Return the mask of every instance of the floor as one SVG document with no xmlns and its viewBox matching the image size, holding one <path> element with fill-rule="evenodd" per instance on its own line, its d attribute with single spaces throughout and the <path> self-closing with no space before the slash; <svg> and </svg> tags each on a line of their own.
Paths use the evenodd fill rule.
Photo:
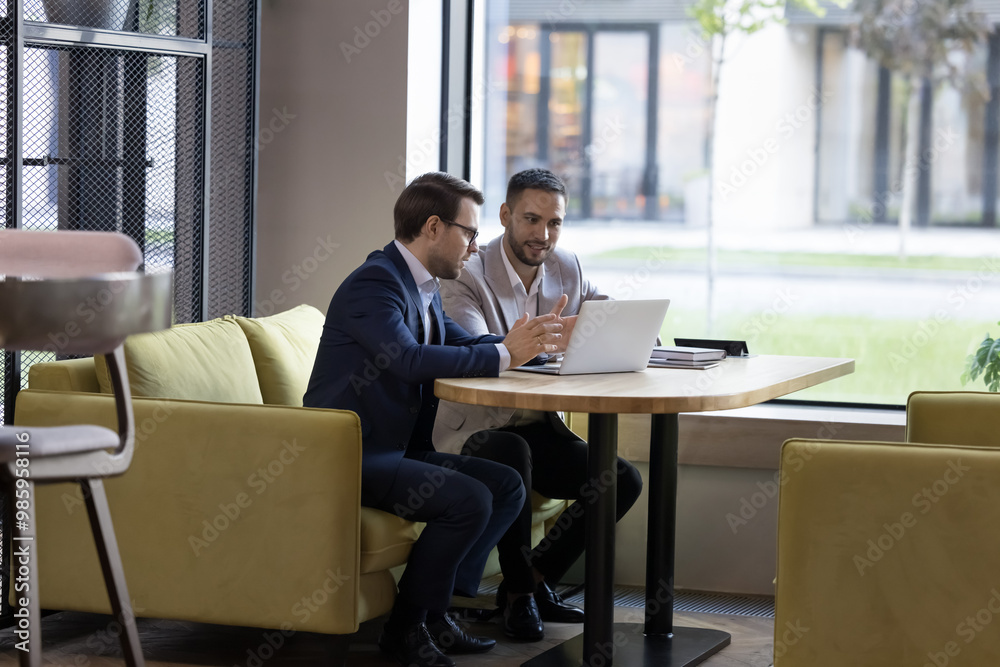
<svg viewBox="0 0 1000 667">
<path fill-rule="evenodd" d="M 178 667 L 184 665 L 239 667 L 268 667 L 317 665 L 330 664 L 333 643 L 328 636 L 300 633 L 286 637 L 280 633 L 254 629 L 146 619 L 139 620 L 144 655 L 149 667 Z M 117 667 L 122 665 L 115 625 L 109 625 L 109 616 L 64 612 L 44 617 L 42 626 L 45 648 L 43 664 L 80 667 Z M 732 644 L 701 664 L 707 667 L 767 667 L 771 665 L 773 620 L 768 618 L 714 614 L 677 612 L 674 625 L 721 629 L 732 634 Z M 583 630 L 580 625 L 546 624 L 546 639 L 533 643 L 515 643 L 505 638 L 496 620 L 472 625 L 476 633 L 497 638 L 498 646 L 489 653 L 477 656 L 457 656 L 458 667 L 513 667 Z M 391 666 L 395 664 L 383 656 L 376 646 L 381 620 L 365 623 L 351 641 L 347 665 L 364 667 Z M 14 648 L 13 629 L 0 630 L 0 665 L 16 665 L 18 652 Z M 641 622 L 643 613 L 641 609 L 616 607 L 616 622 Z"/>
</svg>

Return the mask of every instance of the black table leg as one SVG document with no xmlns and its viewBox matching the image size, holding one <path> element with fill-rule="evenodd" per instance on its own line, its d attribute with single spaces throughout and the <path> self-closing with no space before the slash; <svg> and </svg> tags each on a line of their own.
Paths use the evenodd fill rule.
<svg viewBox="0 0 1000 667">
<path fill-rule="evenodd" d="M 583 665 L 604 665 L 600 660 L 610 656 L 613 650 L 615 545 L 617 466 L 617 430 L 618 420 L 616 414 L 590 414 L 588 429 L 589 446 L 588 453 L 588 483 L 597 493 L 589 498 L 585 508 L 586 534 L 585 587 L 588 604 L 592 609 L 585 614 L 583 638 Z"/>
<path fill-rule="evenodd" d="M 674 628 L 673 618 L 677 480 L 678 476 L 678 416 L 674 414 L 652 415 L 650 446 L 647 539 L 646 588 L 646 618 L 643 630 L 646 637 L 643 647 L 642 659 L 627 664 L 660 665 L 664 667 L 686 667 L 700 663 L 729 644 L 730 634 L 721 631 L 696 628 Z"/>
<path fill-rule="evenodd" d="M 673 586 L 678 458 L 678 422 L 676 414 L 653 415 L 650 446 L 649 509 L 647 531 L 646 624 L 613 623 L 613 594 L 616 476 L 607 472 L 615 470 L 617 455 L 617 415 L 590 414 L 588 470 L 591 481 L 600 492 L 587 506 L 586 613 L 583 633 L 524 663 L 524 667 L 605 667 L 616 664 L 622 667 L 688 667 L 699 663 L 730 644 L 730 634 L 715 630 L 673 627 Z"/>
<path fill-rule="evenodd" d="M 669 637 L 673 630 L 673 589 L 678 461 L 678 422 L 676 414 L 664 415 L 652 415 L 649 472 L 646 574 L 646 617 L 644 631 L 646 635 Z"/>
</svg>

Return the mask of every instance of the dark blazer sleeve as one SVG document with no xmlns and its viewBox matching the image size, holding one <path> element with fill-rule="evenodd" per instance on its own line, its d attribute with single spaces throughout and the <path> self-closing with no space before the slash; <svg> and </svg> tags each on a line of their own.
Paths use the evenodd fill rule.
<svg viewBox="0 0 1000 667">
<path fill-rule="evenodd" d="M 439 316 L 444 319 L 445 345 L 422 345 L 414 336 L 415 327 L 405 321 L 404 314 L 409 310 L 413 317 L 419 317 L 415 308 L 407 309 L 408 296 L 397 277 L 383 266 L 372 264 L 365 267 L 355 275 L 350 291 L 345 296 L 343 325 L 346 334 L 363 347 L 372 356 L 383 354 L 388 357 L 387 371 L 407 384 L 422 384 L 440 377 L 459 377 L 471 375 L 497 375 L 499 371 L 499 354 L 494 343 L 502 342 L 502 337 L 492 336 L 473 337 L 438 310 Z"/>
</svg>

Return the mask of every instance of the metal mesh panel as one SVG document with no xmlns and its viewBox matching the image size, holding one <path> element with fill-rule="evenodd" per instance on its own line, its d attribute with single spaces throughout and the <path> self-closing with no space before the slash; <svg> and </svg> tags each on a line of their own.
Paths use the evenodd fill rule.
<svg viewBox="0 0 1000 667">
<path fill-rule="evenodd" d="M 4 215 L 3 228 L 15 228 L 13 205 L 12 183 L 9 178 L 13 148 L 13 142 L 16 119 L 10 112 L 15 72 L 11 58 L 14 51 L 12 47 L 14 35 L 12 22 L 4 20 L 0 22 L 0 74 L 4 83 L 0 87 L 0 109 L 6 130 L 5 141 L 0 142 L 0 198 Z M 20 386 L 14 378 L 19 372 L 19 354 L 3 351 L 3 365 L 0 374 L 0 423 L 8 423 L 7 406 L 13 404 L 13 398 Z M 3 596 L 0 602 L 0 610 L 6 610 L 6 562 L 0 562 L 0 592 Z M 0 6 L 2 10 L 2 16 L 6 19 L 10 10 L 9 2 L 2 2 Z"/>
<path fill-rule="evenodd" d="M 138 52 L 91 48 L 26 48 L 23 127 L 23 229 L 75 229 L 119 231 L 131 236 L 144 252 L 146 272 L 174 271 L 180 275 L 175 294 L 175 309 L 179 322 L 200 319 L 201 299 L 202 209 L 200 205 L 203 189 L 203 60 L 191 57 L 157 56 Z"/>
<path fill-rule="evenodd" d="M 213 40 L 212 105 L 210 224 L 208 276 L 207 318 L 230 314 L 251 315 L 250 292 L 252 257 L 251 237 L 253 207 L 254 107 L 254 63 L 255 57 L 254 4 L 241 0 L 220 0 L 213 3 Z"/>
<path fill-rule="evenodd" d="M 178 36 L 201 39 L 205 36 L 204 2 L 199 0 L 24 0 L 24 20 L 72 26 L 141 33 Z"/>
</svg>

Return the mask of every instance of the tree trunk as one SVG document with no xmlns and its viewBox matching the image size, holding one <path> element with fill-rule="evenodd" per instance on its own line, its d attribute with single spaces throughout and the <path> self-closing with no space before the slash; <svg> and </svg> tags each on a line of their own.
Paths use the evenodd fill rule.
<svg viewBox="0 0 1000 667">
<path fill-rule="evenodd" d="M 712 88 L 708 113 L 708 134 L 706 144 L 706 165 L 708 173 L 708 182 L 707 221 L 706 229 L 707 235 L 707 261 L 706 266 L 707 278 L 706 325 L 706 336 L 712 336 L 714 323 L 714 287 L 717 270 L 717 256 L 715 244 L 714 205 L 715 180 L 714 167 L 714 148 L 717 120 L 717 106 L 719 95 L 720 72 L 724 59 L 724 53 L 726 38 L 726 34 L 722 32 L 719 36 L 718 54 L 713 60 Z"/>
<path fill-rule="evenodd" d="M 902 180 L 902 199 L 898 225 L 899 229 L 899 245 L 898 254 L 901 261 L 907 259 L 909 234 L 916 201 L 920 170 L 919 159 L 919 136 L 921 121 L 921 78 L 913 74 L 909 82 L 909 96 L 907 112 Z"/>
</svg>

